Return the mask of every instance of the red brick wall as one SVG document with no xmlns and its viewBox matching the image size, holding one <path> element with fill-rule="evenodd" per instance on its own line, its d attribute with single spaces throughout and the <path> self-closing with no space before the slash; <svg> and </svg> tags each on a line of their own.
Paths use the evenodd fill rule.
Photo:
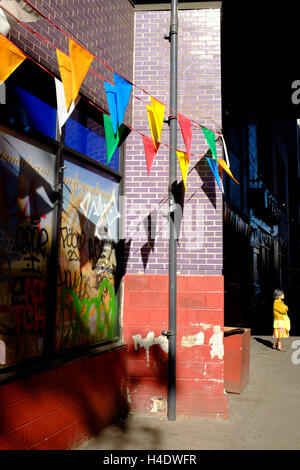
<svg viewBox="0 0 300 470">
<path fill-rule="evenodd" d="M 127 412 L 126 399 L 127 354 L 125 346 L 108 352 L 90 357 L 81 357 L 54 369 L 38 374 L 31 375 L 20 380 L 0 386 L 0 450 L 61 450 L 75 448 L 85 439 L 94 435 L 105 427 L 111 424 Z"/>
<path fill-rule="evenodd" d="M 223 327 L 223 305 L 224 289 L 222 276 L 178 276 L 177 285 L 177 332 L 176 375 L 177 379 L 176 406 L 177 414 L 189 415 L 197 417 L 219 417 L 226 418 L 228 413 L 227 399 L 224 390 Z M 133 411 L 147 412 L 166 411 L 167 399 L 167 351 L 165 351 L 165 340 L 160 331 L 168 329 L 168 275 L 133 275 L 127 274 L 125 278 L 125 289 L 123 323 L 125 341 L 128 345 L 128 377 L 129 405 Z"/>
</svg>

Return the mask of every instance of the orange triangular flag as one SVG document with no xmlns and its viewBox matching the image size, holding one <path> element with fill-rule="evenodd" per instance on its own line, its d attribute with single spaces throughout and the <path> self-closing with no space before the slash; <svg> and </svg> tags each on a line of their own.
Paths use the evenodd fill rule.
<svg viewBox="0 0 300 470">
<path fill-rule="evenodd" d="M 58 49 L 56 50 L 57 54 L 58 61 L 60 72 L 61 78 L 63 85 L 66 103 L 67 111 L 68 111 L 73 100 L 72 99 L 72 65 L 70 57 L 59 50 Z"/>
<path fill-rule="evenodd" d="M 0 80 L 1 84 L 11 75 L 22 62 L 26 59 L 26 55 L 14 44 L 4 36 L 0 34 Z"/>
<path fill-rule="evenodd" d="M 64 88 L 67 111 L 69 110 L 71 103 L 76 100 L 82 83 L 88 71 L 90 65 L 94 57 L 93 55 L 71 39 L 69 39 L 69 45 L 70 57 L 57 49 L 57 55 L 61 78 Z"/>
<path fill-rule="evenodd" d="M 69 39 L 69 47 L 70 55 L 72 66 L 72 84 L 73 82 L 72 91 L 72 101 L 75 101 L 80 89 L 82 83 L 86 75 L 93 60 L 94 56 L 89 52 L 71 39 Z"/>
<path fill-rule="evenodd" d="M 152 139 L 150 137 L 143 135 L 143 140 L 147 167 L 148 175 L 150 175 L 150 173 L 154 159 L 158 150 L 160 143 L 158 142 L 156 148 L 155 146 Z"/>
<path fill-rule="evenodd" d="M 218 163 L 230 176 L 238 185 L 239 183 L 234 177 L 232 173 L 224 159 L 218 159 Z"/>
<path fill-rule="evenodd" d="M 180 167 L 182 175 L 184 186 L 187 191 L 186 182 L 189 164 L 189 160 L 187 152 L 177 151 L 176 151 Z"/>
</svg>

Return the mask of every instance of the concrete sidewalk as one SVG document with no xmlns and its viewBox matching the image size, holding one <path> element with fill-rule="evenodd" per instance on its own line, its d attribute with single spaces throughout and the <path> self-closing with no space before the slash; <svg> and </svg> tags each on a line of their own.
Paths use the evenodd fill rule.
<svg viewBox="0 0 300 470">
<path fill-rule="evenodd" d="M 192 419 L 178 416 L 176 421 L 169 421 L 166 417 L 158 416 L 130 415 L 122 422 L 106 429 L 98 435 L 84 443 L 78 450 L 300 450 L 300 337 L 291 337 L 282 341 L 287 352 L 280 352 L 272 349 L 273 339 L 271 337 L 253 335 L 251 339 L 250 366 L 250 377 L 249 382 L 241 394 L 228 394 L 229 404 L 229 420 Z"/>
</svg>

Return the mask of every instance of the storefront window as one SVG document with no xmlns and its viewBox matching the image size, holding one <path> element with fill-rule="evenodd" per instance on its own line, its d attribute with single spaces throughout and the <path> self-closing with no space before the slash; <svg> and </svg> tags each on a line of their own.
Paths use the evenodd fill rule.
<svg viewBox="0 0 300 470">
<path fill-rule="evenodd" d="M 119 338 L 119 280 L 117 269 L 119 252 L 119 189 L 121 178 L 119 171 L 119 146 L 107 165 L 105 132 L 102 113 L 82 98 L 65 124 L 61 137 L 57 132 L 57 118 L 55 86 L 53 77 L 27 60 L 1 85 L 0 142 L 0 370 L 13 366 L 54 358 L 59 354 L 76 348 L 89 347 L 115 341 Z M 62 175 L 62 186 L 57 183 Z"/>
<path fill-rule="evenodd" d="M 71 116 L 65 123 L 65 136 L 64 141 L 65 145 L 94 160 L 108 166 L 114 170 L 119 171 L 119 147 L 117 147 L 109 163 L 107 163 L 107 158 L 105 134 L 102 119 L 102 114 L 98 111 L 95 112 L 96 116 L 91 115 L 92 111 L 91 106 L 87 106 L 89 104 L 82 99 L 76 107 Z"/>
<path fill-rule="evenodd" d="M 55 85 L 53 77 L 48 74 L 39 67 L 31 62 L 25 60 L 23 64 L 1 85 L 2 92 L 1 99 L 1 121 L 7 125 L 17 126 L 26 132 L 30 131 L 34 131 L 53 139 L 56 139 L 56 118 L 57 118 Z"/>
<path fill-rule="evenodd" d="M 49 289 L 49 269 L 50 255 L 53 235 L 54 209 L 54 190 L 56 156 L 50 152 L 5 133 L 0 132 L 0 365 L 6 365 L 42 356 L 45 351 L 47 305 L 47 301 Z"/>
<path fill-rule="evenodd" d="M 65 156 L 64 165 L 63 201 L 61 218 L 56 327 L 57 334 L 56 341 L 56 351 L 60 351 L 84 345 L 97 343 L 113 339 L 118 336 L 118 303 L 115 288 L 116 271 L 117 267 L 116 250 L 118 239 L 118 223 L 119 219 L 118 202 L 119 185 L 115 178 L 104 174 L 98 169 L 85 165 L 81 165 L 73 159 Z"/>
</svg>

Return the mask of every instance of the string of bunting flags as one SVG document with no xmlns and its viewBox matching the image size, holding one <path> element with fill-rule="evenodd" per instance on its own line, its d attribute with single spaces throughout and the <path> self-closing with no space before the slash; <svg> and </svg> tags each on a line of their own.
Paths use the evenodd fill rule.
<svg viewBox="0 0 300 470">
<path fill-rule="evenodd" d="M 23 0 L 24 4 L 32 9 L 32 16 L 27 12 L 27 16 L 22 15 L 22 2 L 11 0 L 0 0 L 0 27 L 3 14 L 7 15 L 56 49 L 57 59 L 61 81 L 49 72 L 55 79 L 59 128 L 60 130 L 76 106 L 80 98 L 79 93 L 82 84 L 89 71 L 104 81 L 104 86 L 110 115 L 105 113 L 92 103 L 97 109 L 103 113 L 104 125 L 107 153 L 107 163 L 109 163 L 114 152 L 121 140 L 126 128 L 123 122 L 126 110 L 132 93 L 132 89 L 135 85 L 120 75 L 104 62 L 75 41 L 49 19 L 26 0 Z M 151 138 L 132 128 L 129 129 L 138 132 L 142 136 L 148 175 L 150 174 L 154 160 L 161 144 L 161 136 L 164 120 L 166 105 L 157 100 L 146 91 L 141 89 L 150 97 L 151 104 L 146 104 L 147 113 Z M 223 135 L 213 131 L 200 124 L 196 123 L 201 129 L 211 152 L 212 157 L 205 157 L 220 189 L 223 191 L 219 174 L 219 168 L 225 171 L 238 184 L 231 171 L 227 150 Z M 0 85 L 9 77 L 26 58 L 32 59 L 36 64 L 46 69 L 22 51 L 4 35 L 0 32 Z M 191 155 L 192 137 L 192 120 L 175 111 L 185 146 L 185 150 L 175 149 L 179 164 L 185 189 L 187 189 L 187 178 Z M 25 23 L 36 21 L 40 16 L 47 20 L 67 36 L 69 44 L 69 55 L 64 53 L 46 39 L 29 27 Z M 114 83 L 110 83 L 90 68 L 94 58 L 98 59 L 113 72 Z M 223 145 L 225 160 L 217 157 L 215 134 L 219 135 Z M 13 12 L 6 9 L 14 4 Z"/>
</svg>

